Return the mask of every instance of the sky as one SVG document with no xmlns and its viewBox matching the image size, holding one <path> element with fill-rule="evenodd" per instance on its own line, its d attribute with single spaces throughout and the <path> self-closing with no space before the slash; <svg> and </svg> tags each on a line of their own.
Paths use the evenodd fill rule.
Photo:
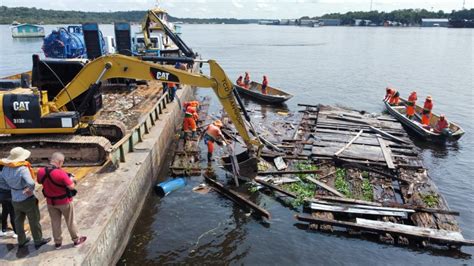
<svg viewBox="0 0 474 266">
<path fill-rule="evenodd" d="M 335 12 L 344 13 L 350 11 L 369 11 L 372 4 L 372 10 L 387 11 L 409 8 L 424 8 L 428 10 L 449 12 L 454 9 L 459 11 L 463 6 L 463 1 L 467 9 L 474 8 L 474 0 L 396 0 L 392 1 L 384 0 L 164 0 L 158 1 L 152 0 L 41 0 L 0 0 L 0 5 L 15 7 L 21 6 L 60 10 L 101 11 L 115 11 L 146 10 L 158 5 L 167 10 L 170 15 L 177 17 L 214 18 L 214 17 L 225 18 L 298 18 L 304 16 L 316 16 Z"/>
</svg>

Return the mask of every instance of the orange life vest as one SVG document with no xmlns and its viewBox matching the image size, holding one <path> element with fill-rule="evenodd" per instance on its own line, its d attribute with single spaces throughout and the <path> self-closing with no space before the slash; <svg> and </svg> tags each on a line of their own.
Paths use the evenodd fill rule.
<svg viewBox="0 0 474 266">
<path fill-rule="evenodd" d="M 437 130 L 435 131 L 442 132 L 443 130 L 444 129 L 449 127 L 449 124 L 447 120 L 445 119 L 442 120 L 440 119 L 437 124 L 435 129 Z"/>
<path fill-rule="evenodd" d="M 415 113 L 415 108 L 417 97 L 416 91 L 415 93 L 411 93 L 408 99 L 406 107 L 406 114 L 409 116 L 413 116 Z"/>
</svg>

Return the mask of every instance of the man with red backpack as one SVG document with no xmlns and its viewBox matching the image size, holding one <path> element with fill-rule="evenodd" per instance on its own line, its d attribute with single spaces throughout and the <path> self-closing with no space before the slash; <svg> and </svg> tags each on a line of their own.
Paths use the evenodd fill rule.
<svg viewBox="0 0 474 266">
<path fill-rule="evenodd" d="M 51 221 L 52 227 L 52 231 L 56 249 L 60 249 L 62 245 L 61 215 L 65 217 L 66 224 L 75 247 L 79 247 L 86 241 L 87 237 L 83 236 L 79 236 L 74 218 L 74 214 L 73 197 L 76 193 L 75 186 L 73 179 L 70 175 L 61 168 L 64 163 L 65 157 L 62 153 L 56 152 L 51 157 L 50 162 L 50 166 L 39 169 L 37 178 L 38 182 L 43 185 L 43 193 L 47 201 L 47 206 Z"/>
</svg>

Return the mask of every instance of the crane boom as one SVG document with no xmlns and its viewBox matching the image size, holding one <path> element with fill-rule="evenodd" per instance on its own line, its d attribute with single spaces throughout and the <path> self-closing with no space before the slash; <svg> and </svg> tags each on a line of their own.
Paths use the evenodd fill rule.
<svg viewBox="0 0 474 266">
<path fill-rule="evenodd" d="M 219 65 L 213 60 L 206 61 L 210 67 L 210 76 L 192 73 L 169 66 L 143 61 L 136 58 L 118 54 L 113 54 L 100 57 L 87 64 L 76 76 L 49 104 L 50 110 L 64 110 L 67 103 L 68 103 L 89 89 L 91 85 L 98 84 L 101 80 L 105 80 L 113 78 L 125 78 L 145 80 L 156 80 L 164 82 L 172 82 L 200 87 L 205 87 L 212 88 L 237 130 L 249 149 L 260 145 L 259 139 L 251 139 L 248 132 L 240 112 L 240 109 L 233 95 L 233 84 Z"/>
</svg>

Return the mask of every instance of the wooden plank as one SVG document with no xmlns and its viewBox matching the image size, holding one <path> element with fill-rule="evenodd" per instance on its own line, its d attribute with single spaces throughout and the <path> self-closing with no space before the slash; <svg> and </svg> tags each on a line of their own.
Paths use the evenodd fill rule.
<svg viewBox="0 0 474 266">
<path fill-rule="evenodd" d="M 431 236 L 421 235 L 414 233 L 410 231 L 404 231 L 396 230 L 389 228 L 377 228 L 356 223 L 344 221 L 328 219 L 319 218 L 315 218 L 311 216 L 303 215 L 296 215 L 295 218 L 300 221 L 318 224 L 324 224 L 353 229 L 360 230 L 368 232 L 373 232 L 382 234 L 389 233 L 393 235 L 398 235 L 403 236 L 409 238 L 414 238 L 420 240 L 425 240 L 429 241 L 433 243 L 447 245 L 458 245 L 460 246 L 465 245 L 470 246 L 474 246 L 474 240 L 457 240 L 449 238 Z"/>
<path fill-rule="evenodd" d="M 233 190 L 226 188 L 220 183 L 205 175 L 204 176 L 207 182 L 208 182 L 219 192 L 233 201 L 242 206 L 247 207 L 254 211 L 260 216 L 264 217 L 268 219 L 271 219 L 271 214 L 266 210 L 257 205 L 251 201 L 246 199 Z"/>
<path fill-rule="evenodd" d="M 319 204 L 334 206 L 348 207 L 352 208 L 365 209 L 372 210 L 389 211 L 398 212 L 415 213 L 415 210 L 411 209 L 401 208 L 390 207 L 380 206 L 371 206 L 363 204 L 346 203 L 336 202 L 332 202 L 323 200 L 315 199 L 311 199 L 311 203 L 312 202 Z"/>
<path fill-rule="evenodd" d="M 317 199 L 339 202 L 348 203 L 354 203 L 366 205 L 371 206 L 382 206 L 382 204 L 381 203 L 365 201 L 361 200 L 346 198 L 342 198 L 338 197 L 326 196 L 318 195 L 314 197 Z"/>
<path fill-rule="evenodd" d="M 391 169 L 395 169 L 395 166 L 393 162 L 391 152 L 387 147 L 386 143 L 385 142 L 382 138 L 377 135 L 377 139 L 379 143 L 384 158 L 388 168 Z"/>
<path fill-rule="evenodd" d="M 399 224 L 390 222 L 386 222 L 370 220 L 367 219 L 357 218 L 356 221 L 357 224 L 374 228 L 376 228 L 387 231 L 404 232 L 408 232 L 412 234 L 415 234 L 429 238 L 435 237 L 436 238 L 443 238 L 453 240 L 461 241 L 465 240 L 460 232 L 443 230 L 430 228 Z"/>
<path fill-rule="evenodd" d="M 317 180 L 308 176 L 304 177 L 304 179 L 306 179 L 312 182 L 328 191 L 339 197 L 344 198 L 345 198 L 345 196 L 334 188 L 333 188 L 329 186 L 324 183 Z"/>
<path fill-rule="evenodd" d="M 343 213 L 359 214 L 363 215 L 386 216 L 394 216 L 398 217 L 407 218 L 407 213 L 405 212 L 378 210 L 373 210 L 360 208 L 350 207 L 338 206 L 334 206 L 316 203 L 311 203 L 310 206 L 311 210 L 325 211 Z"/>
<path fill-rule="evenodd" d="M 253 179 L 258 183 L 266 187 L 277 191 L 285 195 L 289 196 L 293 198 L 297 198 L 297 196 L 296 195 L 292 193 L 282 189 L 277 186 L 274 185 L 257 178 Z"/>
<path fill-rule="evenodd" d="M 392 135 L 393 134 L 391 134 L 380 129 L 376 128 L 372 126 L 369 126 L 371 130 L 382 135 L 394 140 L 398 142 L 404 143 L 407 144 L 412 144 L 409 142 L 404 140 Z"/>
<path fill-rule="evenodd" d="M 294 174 L 313 174 L 320 173 L 323 171 L 321 170 L 290 170 L 286 171 L 274 171 L 258 172 L 258 175 L 277 175 Z"/>
<path fill-rule="evenodd" d="M 420 206 L 415 206 L 408 204 L 401 204 L 393 202 L 385 202 L 381 205 L 389 207 L 396 207 L 403 208 L 412 209 L 418 212 L 436 213 L 440 214 L 444 214 L 458 216 L 460 215 L 460 212 L 456 211 L 441 209 L 424 207 Z"/>
<path fill-rule="evenodd" d="M 349 141 L 344 147 L 337 151 L 334 155 L 337 156 L 350 146 L 363 132 L 363 130 L 360 130 L 358 134 Z"/>
<path fill-rule="evenodd" d="M 333 119 L 345 121 L 347 121 L 360 124 L 366 125 L 370 124 L 368 122 L 363 120 L 350 118 L 348 117 L 342 117 L 333 115 L 329 115 L 326 117 Z"/>
</svg>

